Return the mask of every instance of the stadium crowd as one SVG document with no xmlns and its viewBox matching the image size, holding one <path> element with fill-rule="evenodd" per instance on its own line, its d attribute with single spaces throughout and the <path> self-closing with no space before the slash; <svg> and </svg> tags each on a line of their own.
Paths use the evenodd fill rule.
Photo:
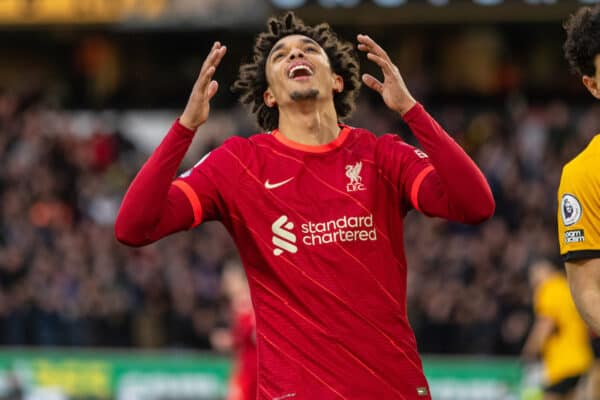
<svg viewBox="0 0 600 400">
<path fill-rule="evenodd" d="M 0 345 L 89 346 L 211 349 L 211 332 L 229 324 L 228 309 L 221 288 L 221 274 L 227 263 L 238 263 L 235 247 L 221 224 L 207 223 L 190 233 L 178 234 L 145 248 L 131 249 L 117 243 L 113 232 L 114 219 L 126 187 L 147 156 L 125 136 L 99 123 L 93 135 L 82 135 L 71 114 L 54 107 L 42 97 L 20 95 L 7 91 L 0 93 L 0 327 Z M 583 148 L 600 124 L 598 108 L 574 107 L 559 101 L 533 105 L 515 95 L 501 109 L 476 105 L 433 105 L 428 109 L 467 150 L 486 174 L 498 203 L 495 217 L 477 228 L 451 224 L 410 212 L 404 228 L 409 271 L 408 310 L 422 353 L 518 354 L 531 324 L 531 297 L 527 279 L 527 266 L 541 256 L 558 262 L 555 221 L 556 193 L 561 166 Z M 349 124 L 368 126 L 378 133 L 400 132 L 407 141 L 412 141 L 400 120 L 369 99 L 363 99 Z M 215 111 L 211 127 L 213 138 L 193 158 L 197 159 L 231 134 L 249 134 L 248 121 L 226 118 L 234 111 L 223 109 Z"/>
</svg>

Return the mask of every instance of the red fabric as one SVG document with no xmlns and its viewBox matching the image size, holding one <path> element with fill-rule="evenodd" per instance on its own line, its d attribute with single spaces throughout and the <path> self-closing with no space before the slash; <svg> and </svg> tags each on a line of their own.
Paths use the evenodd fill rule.
<svg viewBox="0 0 600 400">
<path fill-rule="evenodd" d="M 421 105 L 419 103 L 403 116 L 410 128 L 429 157 L 436 170 L 435 174 L 429 174 L 421 186 L 419 196 L 420 209 L 427 215 L 443 217 L 453 221 L 465 223 L 479 223 L 493 215 L 495 208 L 495 201 L 485 178 L 481 172 L 460 146 L 455 142 L 435 120 L 428 115 Z"/>
<path fill-rule="evenodd" d="M 202 220 L 220 219 L 236 241 L 249 280 L 257 323 L 258 369 L 258 398 L 338 399 L 430 399 L 415 340 L 406 315 L 406 264 L 403 246 L 403 216 L 412 207 L 411 196 L 416 179 L 424 169 L 435 167 L 423 179 L 418 192 L 418 206 L 424 213 L 469 223 L 480 221 L 493 213 L 494 203 L 487 183 L 475 165 L 419 105 L 405 115 L 405 119 L 430 156 L 403 142 L 395 135 L 376 136 L 363 129 L 352 128 L 343 142 L 326 152 L 310 152 L 287 146 L 268 134 L 255 135 L 247 139 L 233 137 L 211 153 L 193 169 L 179 178 L 193 188 L 201 204 Z M 173 146 L 160 148 L 142 170 L 128 191 L 117 224 L 125 235 L 119 239 L 138 244 L 193 225 L 194 217 L 191 205 L 181 191 L 169 191 L 170 183 L 166 178 L 175 168 L 166 171 L 148 164 L 172 165 L 175 161 L 160 161 L 175 154 L 184 157 L 183 140 L 170 140 L 176 124 L 164 141 Z M 140 212 L 134 215 L 142 220 L 151 219 L 152 224 L 128 220 L 134 199 L 137 203 L 152 202 L 151 218 Z M 186 209 L 171 223 L 173 208 Z M 138 185 L 163 185 L 162 189 L 146 189 Z M 171 212 L 167 218 L 157 209 Z M 149 232 L 138 229 L 145 225 L 150 226 Z M 161 195 L 150 196 L 151 190 Z"/>
<path fill-rule="evenodd" d="M 230 389 L 227 400 L 253 400 L 257 399 L 257 355 L 255 321 L 255 317 L 252 309 L 250 306 L 247 310 L 236 312 L 234 316 L 233 334 L 234 346 L 234 350 L 236 354 L 236 360 L 234 364 L 234 372 L 231 379 Z"/>
<path fill-rule="evenodd" d="M 153 242 L 171 233 L 189 228 L 194 220 L 194 212 L 183 191 L 172 184 L 174 178 L 183 158 L 191 143 L 194 133 L 182 126 L 177 120 L 161 143 L 141 169 L 130 186 L 123 200 L 115 225 L 115 235 L 121 242 L 133 246 L 142 246 Z"/>
<path fill-rule="evenodd" d="M 115 159 L 117 155 L 116 140 L 112 135 L 96 133 L 91 140 L 92 160 L 92 167 L 99 171 L 105 171 Z"/>
<path fill-rule="evenodd" d="M 415 209 L 422 212 L 420 208 L 418 199 L 420 192 L 421 186 L 424 179 L 434 170 L 434 166 L 430 166 L 420 171 L 420 172 L 415 179 L 412 186 L 411 191 L 411 202 Z"/>
<path fill-rule="evenodd" d="M 199 225 L 202 221 L 202 210 L 200 201 L 195 191 L 185 182 L 181 180 L 177 180 L 172 183 L 173 186 L 177 187 L 184 193 L 188 200 L 192 208 L 194 219 L 192 227 Z"/>
</svg>

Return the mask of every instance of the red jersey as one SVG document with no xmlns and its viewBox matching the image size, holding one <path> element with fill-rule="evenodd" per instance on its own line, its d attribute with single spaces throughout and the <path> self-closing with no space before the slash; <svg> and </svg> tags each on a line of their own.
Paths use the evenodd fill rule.
<svg viewBox="0 0 600 400">
<path fill-rule="evenodd" d="M 366 130 L 342 125 L 338 138 L 325 146 L 307 146 L 290 141 L 277 131 L 252 136 L 248 139 L 233 137 L 203 158 L 196 166 L 175 180 L 165 194 L 168 200 L 153 228 L 146 230 L 145 236 L 133 241 L 137 227 L 117 224 L 117 237 L 129 244 L 140 245 L 185 227 L 185 220 L 177 216 L 186 209 L 188 227 L 210 220 L 221 220 L 236 242 L 248 277 L 257 322 L 258 368 L 258 398 L 271 400 L 296 399 L 430 399 L 428 384 L 423 373 L 414 335 L 409 325 L 406 310 L 406 287 L 407 269 L 403 245 L 403 218 L 410 208 L 463 222 L 478 222 L 493 214 L 494 203 L 487 183 L 475 165 L 421 106 L 417 105 L 404 117 L 430 155 L 405 143 L 396 135 L 376 136 Z M 133 207 L 134 199 L 140 194 L 133 190 L 145 184 L 145 165 L 125 198 L 119 218 L 128 219 L 128 213 L 144 213 Z M 166 228 L 165 213 L 181 221 Z M 168 151 L 158 149 L 147 164 L 158 164 L 158 153 Z M 175 140 L 167 137 L 161 146 L 175 146 Z M 171 131 L 184 129 L 177 123 Z"/>
<path fill-rule="evenodd" d="M 234 311 L 233 338 L 233 343 L 236 360 L 234 366 L 227 400 L 255 400 L 257 397 L 257 351 L 256 342 L 255 317 L 251 305 L 243 310 Z"/>
</svg>

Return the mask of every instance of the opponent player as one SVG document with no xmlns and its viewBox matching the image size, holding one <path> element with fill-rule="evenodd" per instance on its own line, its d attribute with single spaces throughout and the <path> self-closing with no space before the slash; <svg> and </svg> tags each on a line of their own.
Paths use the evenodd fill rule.
<svg viewBox="0 0 600 400">
<path fill-rule="evenodd" d="M 596 135 L 586 149 L 564 166 L 558 193 L 559 208 L 558 213 L 559 238 L 561 254 L 565 262 L 569 281 L 575 302 L 583 317 L 596 332 L 600 332 L 600 256 L 600 135 Z M 564 46 L 565 56 L 574 71 L 582 76 L 582 83 L 594 97 L 600 99 L 600 4 L 593 7 L 581 7 L 565 24 L 567 38 Z"/>
<path fill-rule="evenodd" d="M 233 137 L 199 161 L 195 168 L 172 180 L 197 128 L 208 119 L 209 101 L 219 87 L 212 77 L 227 48 L 216 42 L 202 68 L 184 112 L 133 181 L 125 197 L 115 226 L 117 238 L 127 244 L 141 246 L 176 231 L 192 228 L 207 220 L 220 219 L 236 241 L 249 281 L 257 323 L 258 399 L 431 399 L 406 311 L 406 263 L 403 247 L 402 224 L 404 216 L 412 207 L 427 214 L 465 223 L 478 223 L 492 216 L 495 204 L 489 187 L 478 167 L 410 94 L 399 71 L 384 50 L 367 35 L 358 35 L 358 48 L 382 69 L 383 81 L 363 74 L 362 81 L 381 95 L 386 105 L 406 121 L 426 152 L 403 143 L 398 136 L 389 134 L 378 137 L 364 129 L 347 126 L 339 120 L 351 113 L 359 84 L 359 65 L 352 45 L 339 40 L 328 25 L 306 26 L 290 12 L 281 18 L 268 20 L 268 31 L 257 36 L 252 63 L 243 65 L 234 87 L 241 93 L 242 102 L 251 106 L 260 126 L 267 132 L 247 138 Z"/>
<path fill-rule="evenodd" d="M 567 400 L 573 398 L 577 384 L 588 371 L 592 364 L 593 356 L 587 328 L 577 311 L 572 299 L 567 282 L 563 274 L 557 271 L 555 266 L 546 260 L 542 260 L 531 265 L 529 269 L 530 282 L 534 292 L 534 308 L 536 319 L 522 352 L 526 358 L 532 358 L 541 353 L 544 370 L 545 385 L 544 390 L 544 400 Z"/>
<path fill-rule="evenodd" d="M 575 303 L 584 319 L 596 333 L 600 332 L 600 136 L 596 134 L 585 150 L 564 166 L 558 193 L 558 228 L 560 251 L 566 266 L 567 275 Z M 573 71 L 582 77 L 582 83 L 594 97 L 600 99 L 600 4 L 593 7 L 582 7 L 568 19 L 565 25 L 567 36 L 564 46 L 565 56 Z M 590 377 L 588 391 L 594 398 L 600 395 L 600 338 L 594 337 L 594 343 L 596 362 Z"/>
</svg>

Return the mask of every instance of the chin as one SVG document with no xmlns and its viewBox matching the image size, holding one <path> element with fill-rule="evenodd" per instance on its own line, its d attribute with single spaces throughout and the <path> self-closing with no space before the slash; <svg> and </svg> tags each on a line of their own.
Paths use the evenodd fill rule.
<svg viewBox="0 0 600 400">
<path fill-rule="evenodd" d="M 295 101 L 310 100 L 317 99 L 320 93 L 318 89 L 314 88 L 306 88 L 308 89 L 294 90 L 290 93 L 290 98 Z"/>
</svg>

